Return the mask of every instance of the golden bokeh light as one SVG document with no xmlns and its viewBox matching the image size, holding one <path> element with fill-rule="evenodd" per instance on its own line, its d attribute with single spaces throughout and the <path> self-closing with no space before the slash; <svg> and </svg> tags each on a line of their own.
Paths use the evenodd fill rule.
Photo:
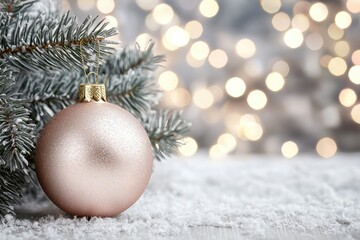
<svg viewBox="0 0 360 240">
<path fill-rule="evenodd" d="M 153 39 L 151 35 L 147 33 L 144 33 L 140 34 L 140 35 L 136 37 L 136 43 L 138 43 L 140 47 L 140 48 L 145 49 L 147 45 L 148 47 L 149 42 Z"/>
<path fill-rule="evenodd" d="M 193 57 L 190 52 L 186 55 L 186 60 L 189 65 L 194 68 L 198 68 L 203 66 L 205 62 L 205 59 L 201 60 L 198 60 Z"/>
<path fill-rule="evenodd" d="M 325 68 L 328 68 L 328 66 L 333 57 L 329 55 L 325 55 L 321 57 L 320 60 L 320 65 Z"/>
<path fill-rule="evenodd" d="M 196 91 L 195 92 L 193 96 L 193 100 L 196 106 L 202 109 L 206 109 L 211 107 L 214 102 L 214 97 L 211 92 L 207 89 L 203 88 Z"/>
<path fill-rule="evenodd" d="M 328 68 L 330 72 L 331 73 L 335 76 L 339 76 L 343 75 L 346 71 L 347 69 L 347 65 L 345 60 L 339 57 L 336 57 L 331 59 L 328 65 Z"/>
<path fill-rule="evenodd" d="M 299 149 L 296 143 L 292 141 L 288 141 L 284 143 L 283 142 L 281 149 L 282 155 L 287 158 L 292 158 L 296 156 L 298 154 L 299 150 Z"/>
<path fill-rule="evenodd" d="M 337 13 L 335 17 L 335 23 L 340 29 L 344 29 L 348 28 L 351 24 L 352 22 L 352 18 L 350 14 L 348 12 L 344 11 L 341 11 Z"/>
<path fill-rule="evenodd" d="M 106 17 L 106 21 L 108 22 L 108 26 L 107 24 L 106 29 L 109 29 L 115 27 L 115 28 L 118 27 L 118 23 L 117 18 L 113 17 L 115 16 L 109 15 L 107 16 Z"/>
<path fill-rule="evenodd" d="M 232 97 L 237 98 L 241 96 L 245 93 L 246 87 L 246 85 L 243 79 L 236 77 L 234 77 L 227 80 L 225 87 L 225 89 L 228 95 Z"/>
<path fill-rule="evenodd" d="M 354 106 L 351 111 L 351 116 L 354 122 L 357 122 L 355 123 L 360 124 L 360 104 L 358 104 Z"/>
<path fill-rule="evenodd" d="M 211 66 L 212 66 L 217 69 L 222 68 L 226 65 L 228 60 L 228 56 L 227 56 L 226 52 L 220 49 L 215 49 L 217 50 L 213 50 L 210 54 L 208 60 Z"/>
<path fill-rule="evenodd" d="M 112 12 L 113 11 L 115 7 L 115 3 L 114 0 L 98 0 L 97 3 L 97 7 L 100 12 L 104 14 L 108 14 Z"/>
<path fill-rule="evenodd" d="M 257 115 L 248 114 L 244 114 L 246 115 L 241 116 L 239 123 L 239 124 L 237 131 L 238 137 L 244 140 L 256 141 L 260 139 L 262 139 L 261 138 L 263 134 L 263 129 L 259 122 L 258 117 Z"/>
<path fill-rule="evenodd" d="M 256 46 L 253 41 L 247 38 L 243 39 L 242 39 L 237 42 L 235 47 L 237 54 L 241 57 L 245 59 L 252 57 L 255 54 L 256 50 Z"/>
<path fill-rule="evenodd" d="M 328 158 L 332 157 L 336 154 L 337 150 L 337 146 L 336 142 L 333 139 L 326 137 L 319 140 L 316 146 L 316 150 L 319 155 L 324 158 Z"/>
<path fill-rule="evenodd" d="M 155 21 L 160 24 L 165 25 L 171 22 L 174 16 L 174 12 L 171 6 L 170 6 L 167 4 L 163 3 L 158 5 L 153 9 L 153 16 Z"/>
<path fill-rule="evenodd" d="M 201 23 L 195 20 L 189 22 L 185 25 L 185 29 L 188 33 L 191 39 L 196 39 L 200 37 L 202 35 L 203 31 L 203 27 Z"/>
<path fill-rule="evenodd" d="M 260 110 L 264 108 L 267 103 L 267 97 L 265 93 L 263 91 L 259 90 L 254 90 L 250 92 L 247 98 L 247 102 L 250 107 L 255 110 Z"/>
<path fill-rule="evenodd" d="M 266 85 L 271 91 L 275 92 L 279 91 L 284 87 L 285 81 L 285 80 L 281 74 L 277 72 L 273 72 L 269 74 L 268 75 L 265 81 Z"/>
<path fill-rule="evenodd" d="M 159 2 L 159 0 L 135 0 L 137 5 L 144 10 L 148 11 L 153 9 Z"/>
<path fill-rule="evenodd" d="M 161 73 L 158 79 L 158 82 L 160 86 L 163 90 L 169 91 L 174 90 L 177 86 L 179 81 L 178 77 L 174 72 L 170 71 L 166 71 L 162 73 Z"/>
<path fill-rule="evenodd" d="M 178 49 L 179 47 L 183 47 L 187 45 L 190 39 L 188 32 L 186 31 L 182 28 L 178 26 L 173 26 L 168 29 L 167 30 L 163 36 L 162 41 L 164 47 L 171 51 Z"/>
<path fill-rule="evenodd" d="M 274 15 L 272 19 L 272 24 L 275 29 L 279 31 L 285 31 L 289 28 L 291 21 L 289 15 L 283 12 L 279 12 Z"/>
<path fill-rule="evenodd" d="M 298 29 L 303 32 L 307 31 L 309 29 L 310 23 L 310 22 L 307 16 L 303 14 L 296 14 L 293 18 L 291 22 L 292 27 Z"/>
<path fill-rule="evenodd" d="M 348 73 L 348 78 L 349 76 L 350 81 L 357 85 L 360 84 L 360 66 L 356 65 L 351 67 Z"/>
<path fill-rule="evenodd" d="M 312 50 L 315 51 L 316 51 L 322 48 L 324 41 L 321 35 L 317 33 L 310 33 L 306 38 L 305 42 L 307 47 Z"/>
<path fill-rule="evenodd" d="M 246 139 L 252 141 L 256 141 L 260 140 L 263 135 L 263 130 L 262 126 L 258 123 L 254 122 L 250 122 L 245 125 L 247 126 L 244 126 L 243 133 Z"/>
<path fill-rule="evenodd" d="M 353 63 L 353 64 L 358 65 L 360 65 L 360 49 L 355 51 L 354 51 L 351 58 Z"/>
<path fill-rule="evenodd" d="M 194 156 L 198 149 L 198 145 L 194 138 L 188 137 L 187 137 L 182 140 L 182 146 L 181 144 L 178 148 L 178 151 L 184 156 L 189 157 Z"/>
<path fill-rule="evenodd" d="M 324 3 L 320 2 L 316 2 L 311 6 L 309 10 L 309 14 L 312 19 L 317 22 L 321 22 L 325 20 L 327 17 L 329 12 L 327 7 Z"/>
<path fill-rule="evenodd" d="M 236 148 L 237 144 L 236 138 L 231 134 L 229 133 L 225 133 L 218 137 L 218 139 L 217 144 L 223 147 L 223 150 L 227 153 L 231 152 Z"/>
<path fill-rule="evenodd" d="M 352 13 L 360 13 L 360 0 L 347 0 L 346 2 L 346 6 L 348 10 Z"/>
<path fill-rule="evenodd" d="M 346 41 L 340 41 L 336 43 L 334 47 L 335 52 L 338 56 L 342 57 L 346 57 L 349 53 L 350 51 L 350 47 L 348 42 Z"/>
<path fill-rule="evenodd" d="M 279 60 L 275 62 L 272 67 L 272 71 L 277 72 L 279 72 L 283 77 L 287 77 L 289 73 L 290 69 L 290 68 L 287 62 L 286 62 L 282 60 Z"/>
<path fill-rule="evenodd" d="M 214 159 L 218 159 L 223 158 L 227 155 L 227 153 L 224 148 L 223 146 L 216 144 L 217 145 L 213 145 L 210 149 L 209 152 L 209 156 Z"/>
<path fill-rule="evenodd" d="M 278 12 L 280 10 L 281 6 L 281 1 L 279 0 L 261 0 L 260 2 L 261 6 L 265 12 L 272 14 Z"/>
<path fill-rule="evenodd" d="M 95 6 L 96 2 L 95 0 L 77 0 L 77 4 L 80 10 L 84 11 L 88 11 L 92 9 Z"/>
<path fill-rule="evenodd" d="M 289 47 L 292 48 L 297 48 L 301 46 L 303 42 L 304 38 L 302 33 L 299 29 L 293 28 L 287 31 L 286 32 L 283 39 L 285 44 Z"/>
<path fill-rule="evenodd" d="M 218 3 L 214 0 L 202 0 L 199 6 L 199 10 L 202 15 L 208 18 L 214 17 L 218 12 L 219 11 L 219 7 Z"/>
<path fill-rule="evenodd" d="M 173 105 L 178 108 L 183 108 L 189 105 L 191 101 L 191 95 L 187 89 L 183 88 L 178 88 L 168 93 L 170 94 L 170 98 Z"/>
<path fill-rule="evenodd" d="M 354 105 L 357 100 L 357 95 L 353 89 L 347 88 L 341 91 L 339 95 L 339 101 L 342 105 L 346 107 L 350 107 Z"/>
<path fill-rule="evenodd" d="M 332 23 L 328 28 L 328 34 L 333 40 L 337 40 L 341 39 L 344 35 L 344 30 L 340 28 L 334 23 Z"/>
<path fill-rule="evenodd" d="M 190 49 L 190 52 L 193 58 L 197 60 L 203 60 L 207 58 L 209 54 L 210 50 L 208 45 L 206 42 L 202 41 L 198 41 L 194 43 L 193 43 Z"/>
</svg>

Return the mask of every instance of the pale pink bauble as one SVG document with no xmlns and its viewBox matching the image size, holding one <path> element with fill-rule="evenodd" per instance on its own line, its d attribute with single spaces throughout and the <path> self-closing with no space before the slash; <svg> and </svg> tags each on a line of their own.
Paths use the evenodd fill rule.
<svg viewBox="0 0 360 240">
<path fill-rule="evenodd" d="M 128 112 L 116 105 L 110 103 L 93 101 L 89 103 L 84 102 L 73 105 L 59 112 L 46 126 L 42 131 L 36 147 L 36 172 L 41 186 L 48 197 L 60 208 L 69 214 L 81 216 L 97 216 L 106 217 L 116 215 L 130 207 L 143 193 L 149 181 L 152 172 L 153 158 L 152 149 L 148 136 L 138 120 Z"/>
</svg>

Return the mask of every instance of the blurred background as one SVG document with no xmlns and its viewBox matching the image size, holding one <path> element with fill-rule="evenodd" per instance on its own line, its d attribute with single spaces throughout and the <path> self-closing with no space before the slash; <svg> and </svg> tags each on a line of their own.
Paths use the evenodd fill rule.
<svg viewBox="0 0 360 240">
<path fill-rule="evenodd" d="M 205 0 L 63 0 L 63 7 L 76 13 L 82 20 L 87 15 L 106 17 L 111 26 L 117 26 L 120 32 L 118 38 L 123 46 L 137 42 L 143 50 L 151 39 L 157 42 L 155 53 L 166 55 L 167 60 L 155 75 L 160 87 L 164 92 L 161 106 L 172 109 L 184 109 L 185 118 L 193 123 L 192 131 L 179 151 L 183 156 L 193 156 L 197 151 L 205 150 L 211 158 L 220 159 L 228 155 L 254 153 L 279 154 L 291 159 L 300 153 L 315 153 L 324 158 L 329 158 L 340 152 L 360 151 L 360 105 L 358 99 L 360 77 L 360 0 L 299 1 L 295 0 L 227 0 L 223 1 Z"/>
</svg>

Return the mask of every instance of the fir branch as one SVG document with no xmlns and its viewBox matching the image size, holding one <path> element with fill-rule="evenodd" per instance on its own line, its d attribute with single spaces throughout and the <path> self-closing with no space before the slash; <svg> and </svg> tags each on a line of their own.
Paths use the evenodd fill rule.
<svg viewBox="0 0 360 240">
<path fill-rule="evenodd" d="M 139 48 L 137 44 L 135 48 L 133 47 L 127 46 L 123 49 L 117 52 L 113 55 L 107 61 L 100 69 L 100 73 L 110 75 L 122 75 L 126 73 L 131 70 L 135 70 L 139 69 L 153 71 L 158 67 L 159 63 L 164 61 L 164 55 L 153 55 L 153 49 L 155 45 L 155 42 L 150 42 L 147 48 L 143 52 Z"/>
<path fill-rule="evenodd" d="M 0 217 L 9 214 L 14 214 L 13 209 L 14 211 L 13 205 L 18 205 L 22 196 L 21 191 L 22 186 L 26 183 L 26 176 L 23 172 L 19 171 L 13 172 L 3 166 L 0 166 Z"/>
<path fill-rule="evenodd" d="M 150 114 L 146 117 L 142 119 L 143 126 L 148 134 L 150 140 L 153 148 L 155 159 L 159 160 L 163 159 L 173 154 L 181 144 L 180 140 L 184 137 L 184 134 L 188 132 L 190 128 L 191 124 L 188 123 L 181 118 L 182 112 L 177 112 L 162 111 Z"/>
<path fill-rule="evenodd" d="M 6 12 L 10 14 L 18 14 L 21 12 L 25 11 L 30 7 L 36 2 L 39 0 L 0 0 L 0 11 L 2 12 Z"/>
<path fill-rule="evenodd" d="M 7 95 L 10 91 L 12 88 L 14 84 L 14 78 L 11 71 L 7 68 L 6 67 L 4 63 L 0 63 L 0 97 L 3 96 L 3 97 Z"/>
<path fill-rule="evenodd" d="M 0 164 L 12 171 L 23 171 L 26 175 L 27 173 L 28 160 L 26 158 L 31 152 L 34 147 L 32 134 L 34 126 L 29 117 L 30 112 L 22 105 L 24 104 L 22 100 L 15 99 L 9 98 L 11 99 L 0 98 L 0 144 L 0 154 L 2 157 L 2 161 Z"/>
<path fill-rule="evenodd" d="M 130 71 L 126 74 L 122 75 L 109 75 L 110 79 L 108 82 L 108 91 L 107 97 L 109 102 L 115 103 L 119 105 L 133 114 L 140 117 L 147 114 L 151 110 L 152 106 L 156 105 L 158 103 L 160 96 L 160 91 L 158 90 L 152 77 L 140 70 L 136 71 Z"/>
<path fill-rule="evenodd" d="M 71 16 L 69 12 L 58 19 L 51 18 L 49 19 L 43 16 L 39 16 L 35 19 L 31 19 L 26 15 L 17 19 L 14 27 L 10 27 L 10 16 L 4 14 L 0 14 L 0 19 L 1 23 L 0 34 L 1 38 L 0 43 L 0 59 L 5 59 L 9 64 L 18 69 L 28 71 L 48 70 L 62 68 L 70 69 L 75 66 L 80 68 L 82 66 L 80 55 L 80 43 L 82 43 L 83 50 L 85 58 L 97 51 L 97 44 L 100 44 L 101 52 L 101 56 L 107 56 L 112 52 L 112 48 L 108 47 L 103 39 L 117 34 L 116 28 L 105 29 L 108 24 L 104 19 L 98 23 L 96 18 L 92 19 L 88 16 L 80 26 L 78 24 L 75 16 Z"/>
<path fill-rule="evenodd" d="M 30 117 L 36 125 L 35 136 L 55 114 L 66 107 L 74 103 L 77 98 L 78 88 L 82 80 L 78 72 L 61 72 L 50 75 L 45 75 L 39 76 L 30 74 L 21 76 L 18 77 L 16 86 L 14 91 L 22 93 L 22 97 L 26 98 L 26 102 L 29 110 L 30 110 Z"/>
</svg>

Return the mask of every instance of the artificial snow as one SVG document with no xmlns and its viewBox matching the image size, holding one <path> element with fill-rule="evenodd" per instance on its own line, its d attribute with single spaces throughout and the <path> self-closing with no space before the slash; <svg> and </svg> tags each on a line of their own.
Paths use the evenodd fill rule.
<svg viewBox="0 0 360 240">
<path fill-rule="evenodd" d="M 135 205 L 115 218 L 78 218 L 67 215 L 49 203 L 34 203 L 24 205 L 16 217 L 7 216 L 0 222 L 0 239 L 112 239 L 127 236 L 145 236 L 138 239 L 164 239 L 175 238 L 187 231 L 201 227 L 213 228 L 217 231 L 229 228 L 234 229 L 247 239 L 269 239 L 272 233 L 283 232 L 292 233 L 293 235 L 319 233 L 323 236 L 337 236 L 342 239 L 360 239 L 360 155 L 341 155 L 328 161 L 311 156 L 303 156 L 293 160 L 282 160 L 267 156 L 238 157 L 234 159 L 210 161 L 203 154 L 187 159 L 171 159 L 156 165 L 150 184 L 144 194 Z"/>
</svg>

